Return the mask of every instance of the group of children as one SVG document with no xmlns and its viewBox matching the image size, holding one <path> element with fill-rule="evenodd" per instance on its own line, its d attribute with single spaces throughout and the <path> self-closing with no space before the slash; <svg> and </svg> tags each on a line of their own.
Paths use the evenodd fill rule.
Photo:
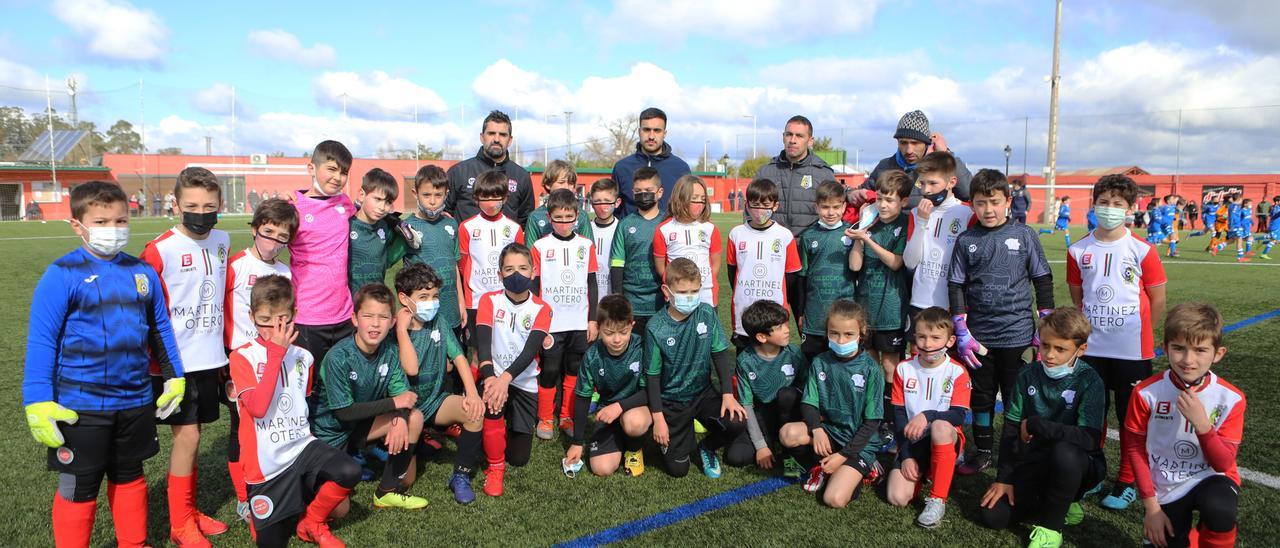
<svg viewBox="0 0 1280 548">
<path fill-rule="evenodd" d="M 744 222 L 722 240 L 708 210 L 708 186 L 694 175 L 679 178 L 668 197 L 652 167 L 634 173 L 634 213 L 618 219 L 619 188 L 611 179 L 592 183 L 586 212 L 572 190 L 577 179 L 570 164 L 553 162 L 544 173 L 545 202 L 523 227 L 502 214 L 509 179 L 500 172 L 483 173 L 470 187 L 481 212 L 458 220 L 443 210 L 449 187 L 443 170 L 424 166 L 412 182 L 418 210 L 403 220 L 391 212 L 398 190 L 395 178 L 378 169 L 365 174 L 356 206 L 343 192 L 352 158 L 341 144 L 326 140 L 312 153 L 312 188 L 260 204 L 251 221 L 253 244 L 232 256 L 228 235 L 214 228 L 221 198 L 216 176 L 201 168 L 184 169 L 174 190 L 183 223 L 150 242 L 139 261 L 121 252 L 128 239 L 127 199 L 116 185 L 88 182 L 72 190 L 73 226 L 86 245 L 53 263 L 35 291 L 24 386 L 29 426 L 60 476 L 52 517 L 58 545 L 87 546 L 99 483 L 105 474 L 120 546 L 145 543 L 147 490 L 140 463 L 157 452 L 155 422 L 173 425 L 168 488 L 171 539 L 180 546 L 201 546 L 228 528 L 195 508 L 200 425 L 218 420 L 220 405 L 232 409 L 228 472 L 259 546 L 283 546 L 294 536 L 324 546 L 343 546 L 327 524 L 345 514 L 368 452 L 387 461 L 373 495 L 374 507 L 423 508 L 428 501 L 409 494 L 421 457 L 451 436 L 457 447 L 447 485 L 460 505 L 473 502 L 472 477 L 483 469 L 485 495 L 502 496 L 507 467 L 528 464 L 534 439 L 566 438 L 563 473 L 644 474 L 645 445 L 656 445 L 667 474 L 684 477 L 694 459 L 707 477 L 720 477 L 722 465 L 780 468 L 831 507 L 845 507 L 865 485 L 887 476 L 888 502 L 906 507 L 930 484 L 917 524 L 931 529 L 942 524 L 953 475 L 999 469 L 979 512 L 988 527 L 1031 521 L 1033 546 L 1058 546 L 1063 527 L 1084 518 L 1077 501 L 1105 477 L 1105 414 L 1114 390 L 1124 451 L 1119 478 L 1104 506 L 1122 508 L 1140 496 L 1147 511 L 1143 534 L 1156 545 L 1185 546 L 1193 510 L 1201 511 L 1200 544 L 1218 546 L 1233 540 L 1239 478 L 1235 468 L 1244 396 L 1207 369 L 1223 356 L 1221 318 L 1207 305 L 1180 305 L 1169 312 L 1164 341 L 1172 369 L 1152 377 L 1152 319 L 1163 314 L 1165 278 L 1155 248 L 1131 234 L 1123 221 L 1136 210 L 1137 186 L 1125 176 L 1105 176 L 1093 189 L 1100 227 L 1069 247 L 1068 280 L 1075 307 L 1054 308 L 1052 274 L 1033 229 L 1007 220 L 1011 188 L 1000 172 L 982 169 L 971 181 L 971 205 L 954 197 L 956 162 L 948 152 L 931 153 L 916 164 L 915 176 L 891 171 L 878 179 L 875 203 L 856 224 L 845 221 L 845 189 L 835 180 L 816 185 L 816 222 L 796 235 L 773 220 L 780 188 L 765 178 L 749 184 Z M 731 287 L 732 335 L 716 314 L 722 265 Z M 1001 436 L 994 436 L 997 391 L 1005 412 Z M 914 185 L 924 197 L 917 207 L 904 210 Z M 392 288 L 383 284 L 387 270 L 400 261 Z M 886 475 L 880 454 L 894 454 Z M 803 343 L 791 343 L 793 320 Z"/>
</svg>

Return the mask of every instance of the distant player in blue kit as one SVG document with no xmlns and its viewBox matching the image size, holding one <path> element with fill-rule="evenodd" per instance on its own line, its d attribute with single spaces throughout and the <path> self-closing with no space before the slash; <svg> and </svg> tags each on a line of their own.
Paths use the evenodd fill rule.
<svg viewBox="0 0 1280 548">
<path fill-rule="evenodd" d="M 1275 245 L 1277 240 L 1280 240 L 1280 195 L 1273 197 L 1273 201 L 1269 211 L 1268 232 L 1266 244 L 1260 257 L 1267 260 L 1272 259 L 1269 255 L 1270 251 Z"/>
<path fill-rule="evenodd" d="M 1245 199 L 1242 203 L 1238 215 L 1237 226 L 1232 235 L 1236 242 L 1237 252 L 1237 262 L 1244 262 L 1249 260 L 1253 255 L 1253 249 L 1254 239 L 1252 234 L 1254 219 L 1252 214 L 1253 210 L 1253 203 L 1251 199 Z"/>
<path fill-rule="evenodd" d="M 1066 244 L 1070 247 L 1070 233 L 1069 229 L 1070 217 L 1070 196 L 1064 196 L 1061 200 L 1058 210 L 1058 216 L 1053 230 L 1043 229 L 1038 230 L 1040 234 L 1052 234 L 1063 231 Z"/>
<path fill-rule="evenodd" d="M 55 546 L 89 546 L 101 481 L 106 476 L 117 545 L 128 548 L 146 545 L 147 521 L 147 488 L 142 462 L 158 452 L 155 417 L 168 417 L 181 405 L 185 389 L 184 371 L 158 275 L 147 263 L 120 251 L 128 244 L 129 228 L 128 198 L 118 185 L 94 180 L 74 187 L 71 192 L 72 229 L 85 244 L 58 259 L 46 269 L 33 293 L 22 392 L 28 426 L 37 441 L 48 447 L 48 468 L 60 475 L 51 510 Z M 153 358 L 165 379 L 159 400 L 154 398 L 148 365 Z"/>
</svg>

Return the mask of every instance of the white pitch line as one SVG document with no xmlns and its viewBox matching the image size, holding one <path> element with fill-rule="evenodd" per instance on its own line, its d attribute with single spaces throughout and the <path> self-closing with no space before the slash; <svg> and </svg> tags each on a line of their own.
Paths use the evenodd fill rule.
<svg viewBox="0 0 1280 548">
<path fill-rule="evenodd" d="M 1260 262 L 1253 261 L 1245 263 L 1227 262 L 1206 262 L 1184 261 L 1171 261 L 1162 259 L 1162 264 L 1166 266 L 1172 265 L 1183 266 L 1221 266 L 1244 267 L 1275 267 L 1280 266 L 1280 263 Z M 1048 260 L 1047 262 L 1051 264 L 1065 264 L 1066 260 Z"/>
<path fill-rule="evenodd" d="M 42 236 L 20 237 L 0 238 L 0 241 L 17 241 L 38 240 L 61 239 L 80 239 L 78 235 L 70 234 L 72 235 L 52 236 Z M 245 233 L 250 233 L 252 230 L 225 230 L 224 232 L 232 234 Z M 151 234 L 150 233 L 140 234 L 131 234 L 136 236 L 153 237 L 161 234 L 164 232 Z"/>
<path fill-rule="evenodd" d="M 1280 490 L 1280 477 L 1261 472 L 1256 471 L 1239 466 L 1236 467 L 1242 479 L 1261 484 L 1270 488 Z M 1119 432 L 1115 429 L 1108 429 L 1107 434 L 1108 439 L 1119 441 Z"/>
</svg>

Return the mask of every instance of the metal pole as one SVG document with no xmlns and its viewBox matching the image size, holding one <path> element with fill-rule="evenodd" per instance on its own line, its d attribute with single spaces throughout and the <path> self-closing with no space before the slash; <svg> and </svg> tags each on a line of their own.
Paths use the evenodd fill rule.
<svg viewBox="0 0 1280 548">
<path fill-rule="evenodd" d="M 753 160 L 758 154 L 757 149 L 757 116 L 753 114 L 752 116 L 753 122 L 753 147 L 752 156 Z"/>
<path fill-rule="evenodd" d="M 1177 194 L 1180 180 L 1180 148 L 1181 140 L 1182 118 L 1183 109 L 1179 109 L 1178 114 L 1177 144 L 1176 149 L 1175 171 L 1174 182 L 1174 194 Z"/>
<path fill-rule="evenodd" d="M 1023 160 L 1023 174 L 1027 174 L 1027 152 L 1029 144 L 1029 117 L 1024 117 L 1024 137 Z"/>
<path fill-rule="evenodd" d="M 1046 193 L 1045 204 L 1053 204 L 1056 174 L 1057 134 L 1058 110 L 1060 79 L 1059 71 L 1060 51 L 1060 42 L 1062 7 L 1062 0 L 1056 0 L 1056 7 L 1051 80 L 1051 95 L 1050 100 L 1048 150 L 1047 155 Z M 1050 212 L 1047 207 L 1044 213 L 1044 222 L 1050 222 Z"/>
<path fill-rule="evenodd" d="M 571 119 L 572 111 L 564 111 L 564 116 L 566 135 L 566 159 L 572 151 L 571 128 Z"/>
<path fill-rule="evenodd" d="M 140 122 L 139 129 L 142 152 L 142 184 L 144 192 L 148 192 L 149 188 L 147 178 L 147 166 L 146 143 L 145 120 L 145 105 L 144 82 L 141 77 L 139 80 L 139 92 Z M 168 216 L 169 212 L 160 211 L 160 213 Z"/>
<path fill-rule="evenodd" d="M 414 126 L 415 146 L 414 150 L 415 170 L 420 169 L 420 160 L 419 155 L 420 143 L 418 131 L 419 130 L 418 125 L 419 121 L 418 112 L 418 106 L 415 102 L 414 107 Z"/>
<path fill-rule="evenodd" d="M 54 133 L 53 114 L 51 98 L 51 92 L 48 75 L 45 76 L 47 109 L 46 114 L 49 142 L 50 161 L 51 169 L 51 175 L 53 182 L 53 187 L 55 191 L 60 192 L 57 178 L 56 161 L 54 143 Z"/>
<path fill-rule="evenodd" d="M 708 171 L 708 153 L 709 139 L 704 142 L 704 149 L 702 165 L 703 171 Z"/>
</svg>

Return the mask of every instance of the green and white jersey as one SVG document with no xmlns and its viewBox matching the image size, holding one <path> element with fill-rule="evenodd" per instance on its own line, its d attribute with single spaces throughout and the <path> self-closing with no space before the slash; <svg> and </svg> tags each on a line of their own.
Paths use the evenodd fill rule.
<svg viewBox="0 0 1280 548">
<path fill-rule="evenodd" d="M 825 336 L 827 311 L 837 299 L 852 299 L 855 294 L 855 273 L 848 267 L 848 253 L 853 242 L 842 234 L 850 224 L 842 222 L 838 228 L 825 229 L 818 223 L 813 224 L 800 233 L 798 248 L 802 266 L 799 274 L 805 278 L 804 317 L 803 334 Z"/>
<path fill-rule="evenodd" d="M 1063 378 L 1055 380 L 1047 377 L 1040 362 L 1034 362 L 1019 371 L 1014 392 L 1009 399 L 1009 406 L 1005 414 L 1005 421 L 1020 422 L 1028 417 L 1038 416 L 1059 424 L 1090 428 L 1104 433 L 1105 407 L 1105 390 L 1102 379 L 1096 371 L 1081 358 L 1076 363 L 1072 372 Z"/>
<path fill-rule="evenodd" d="M 810 366 L 799 347 L 793 344 L 782 348 L 777 356 L 768 359 L 758 355 L 756 345 L 743 350 L 737 357 L 737 386 L 740 403 L 745 406 L 750 406 L 756 403 L 767 404 L 774 401 L 779 390 L 785 387 L 797 385 L 803 386 Z"/>
<path fill-rule="evenodd" d="M 699 394 L 711 387 L 712 354 L 728 349 L 728 342 L 716 311 L 708 304 L 702 303 L 684 321 L 677 321 L 665 310 L 653 316 L 646 327 L 644 363 L 646 375 L 660 375 L 662 400 L 681 402 L 690 402 Z"/>
<path fill-rule="evenodd" d="M 633 333 L 627 347 L 619 357 L 611 355 L 602 341 L 598 340 L 589 346 L 580 368 L 574 393 L 581 397 L 591 397 L 593 393 L 599 393 L 601 406 L 618 402 L 635 394 L 641 388 L 643 352 L 642 336 Z"/>
<path fill-rule="evenodd" d="M 356 216 L 352 216 L 349 221 L 348 281 L 349 289 L 353 295 L 364 285 L 374 282 L 384 283 L 387 268 L 402 258 L 407 247 L 403 239 L 385 218 L 371 224 L 363 222 Z"/>
<path fill-rule="evenodd" d="M 442 280 L 440 291 L 441 308 L 438 313 L 438 319 L 444 321 L 443 325 L 452 329 L 462 324 L 457 303 L 459 299 L 457 284 L 458 264 L 462 259 L 458 243 L 458 221 L 446 215 L 442 215 L 435 221 L 428 221 L 415 215 L 407 218 L 406 222 L 422 234 L 422 241 L 419 249 L 407 249 L 404 258 L 405 264 L 420 263 L 430 266 Z"/>
<path fill-rule="evenodd" d="M 850 360 L 844 362 L 828 351 L 814 358 L 803 394 L 802 403 L 817 408 L 823 417 L 822 426 L 832 442 L 834 451 L 838 451 L 851 440 L 858 429 L 866 420 L 883 420 L 883 396 L 884 376 L 881 366 L 863 350 Z M 882 442 L 877 433 L 872 436 L 863 451 L 877 452 Z"/>
<path fill-rule="evenodd" d="M 444 390 L 444 380 L 447 373 L 447 364 L 455 358 L 464 354 L 462 347 L 455 337 L 451 328 L 442 323 L 442 319 L 438 315 L 433 321 L 425 323 L 420 329 L 410 331 L 409 336 L 416 351 L 419 363 L 416 385 L 412 379 L 410 388 L 419 396 L 415 407 L 423 413 L 424 419 L 431 419 L 449 393 Z"/>
<path fill-rule="evenodd" d="M 907 299 L 911 273 L 903 266 L 896 271 L 891 269 L 881 261 L 878 255 L 868 247 L 864 247 L 863 266 L 856 299 L 867 311 L 870 330 L 884 331 L 905 329 L 906 323 Z M 904 252 L 908 234 L 908 215 L 899 215 L 893 222 L 885 223 L 877 219 L 868 231 L 873 241 L 893 254 L 901 256 Z"/>
<path fill-rule="evenodd" d="M 333 410 L 345 408 L 357 403 L 368 402 L 395 396 L 408 390 L 407 380 L 400 363 L 397 344 L 385 339 L 371 355 L 364 354 L 356 345 L 354 335 L 338 342 L 325 356 L 320 369 L 321 386 L 317 398 L 316 416 L 313 425 L 313 434 L 335 447 L 342 447 L 349 437 L 351 425 L 345 425 L 333 414 Z"/>
<path fill-rule="evenodd" d="M 654 261 L 653 250 L 653 238 L 657 226 L 665 219 L 661 213 L 652 219 L 645 219 L 638 213 L 632 213 L 619 221 L 612 245 L 609 267 L 623 267 L 623 294 L 633 307 L 633 315 L 647 317 L 656 315 L 666 307 Z"/>
<path fill-rule="evenodd" d="M 527 247 L 532 248 L 536 241 L 552 232 L 548 210 L 544 204 L 531 213 L 527 221 L 524 233 Z M 594 239 L 589 214 L 580 206 L 574 228 L 574 232 L 590 240 Z"/>
</svg>

